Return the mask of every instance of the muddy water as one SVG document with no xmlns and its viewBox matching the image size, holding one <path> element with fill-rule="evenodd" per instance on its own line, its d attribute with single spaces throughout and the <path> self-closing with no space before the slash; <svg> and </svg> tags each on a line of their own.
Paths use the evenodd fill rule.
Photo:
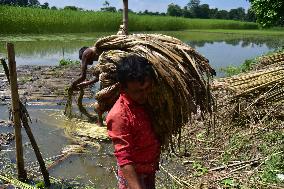
<svg viewBox="0 0 284 189">
<path fill-rule="evenodd" d="M 101 188 L 111 188 L 116 186 L 116 179 L 112 167 L 115 167 L 115 160 L 112 154 L 112 149 L 109 141 L 101 141 L 97 147 L 88 146 L 85 153 L 77 154 L 73 154 L 66 159 L 49 170 L 49 172 L 52 177 L 66 179 L 72 179 L 77 178 L 76 181 Z M 65 119 L 62 114 L 62 107 L 58 106 L 28 106 L 28 110 L 32 120 L 31 128 L 42 153 L 44 159 L 60 155 L 64 147 L 74 144 L 74 140 L 66 135 L 66 128 L 74 127 L 73 123 Z M 22 129 L 25 161 L 26 166 L 28 167 L 37 161 L 28 139 L 24 131 Z M 7 120 L 8 114 L 7 106 L 0 106 L 0 120 Z M 0 133 L 13 132 L 13 127 L 2 127 L 0 129 Z M 11 158 L 11 162 L 15 162 L 15 155 L 13 150 L 7 155 Z M 14 142 L 7 149 L 14 150 Z M 105 178 L 108 178 L 107 182 Z"/>
<path fill-rule="evenodd" d="M 211 64 L 217 71 L 220 76 L 222 74 L 218 71 L 220 67 L 224 67 L 230 65 L 239 65 L 245 60 L 260 55 L 283 45 L 283 39 L 279 40 L 277 37 L 261 36 L 246 36 L 223 34 L 215 34 L 187 32 L 165 32 L 165 34 L 172 35 L 182 40 L 198 50 L 198 51 L 209 59 Z M 108 34 L 97 34 L 57 35 L 49 35 L 43 36 L 39 35 L 31 36 L 0 36 L 0 56 L 5 56 L 5 52 L 4 47 L 5 41 L 11 41 L 15 43 L 17 65 L 58 65 L 59 60 L 63 58 L 77 60 L 79 48 L 83 46 L 91 46 L 97 38 Z M 116 180 L 111 168 L 115 163 L 110 143 L 104 142 L 100 142 L 100 148 L 90 147 L 87 153 L 82 154 L 72 155 L 57 166 L 50 170 L 50 175 L 55 177 L 68 178 L 80 177 L 79 181 L 97 186 L 99 188 L 111 188 L 116 186 Z M 65 129 L 75 125 L 61 118 L 63 106 L 54 106 L 28 106 L 28 110 L 32 118 L 33 122 L 31 126 L 44 158 L 60 155 L 62 148 L 75 142 L 65 134 Z M 36 160 L 34 156 L 25 134 L 23 132 L 25 147 L 25 156 L 27 165 Z M 7 106 L 0 106 L 0 119 L 7 120 L 8 116 Z M 12 132 L 13 128 L 0 128 L 0 132 Z M 11 152 L 10 156 L 14 162 L 15 160 L 14 156 Z"/>
</svg>

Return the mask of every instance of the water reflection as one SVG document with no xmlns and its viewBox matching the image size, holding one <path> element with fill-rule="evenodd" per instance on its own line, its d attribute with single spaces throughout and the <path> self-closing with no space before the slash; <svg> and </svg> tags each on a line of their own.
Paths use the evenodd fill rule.
<svg viewBox="0 0 284 189">
<path fill-rule="evenodd" d="M 196 49 L 210 60 L 210 64 L 217 70 L 221 67 L 225 67 L 229 65 L 239 65 L 248 59 L 261 55 L 284 45 L 284 38 L 283 36 L 245 35 L 233 34 L 213 33 L 185 31 L 183 32 L 163 32 L 164 34 L 173 36 L 178 38 Z M 110 33 L 101 33 L 99 34 L 79 34 L 55 36 L 56 35 L 46 36 L 28 36 L 22 37 L 17 36 L 16 38 L 0 36 L 0 56 L 6 56 L 3 52 L 5 53 L 4 44 L 7 39 L 14 41 L 16 52 L 16 60 L 18 65 L 58 65 L 59 60 L 63 58 L 68 58 L 74 60 L 78 60 L 78 50 L 83 46 L 91 46 L 100 37 L 106 35 L 110 35 Z"/>
<path fill-rule="evenodd" d="M 263 37 L 257 36 L 259 37 L 244 37 L 231 39 L 219 40 L 213 40 L 215 41 L 209 40 L 201 40 L 195 41 L 197 40 L 188 41 L 190 40 L 186 41 L 185 42 L 194 47 L 202 47 L 206 45 L 207 44 L 212 44 L 216 42 L 223 42 L 228 45 L 235 46 L 241 45 L 241 47 L 245 47 L 243 48 L 250 46 L 257 48 L 258 47 L 266 46 L 270 49 L 275 49 L 280 47 L 284 45 L 284 37 L 280 38 L 276 37 Z"/>
<path fill-rule="evenodd" d="M 246 45 L 245 46 L 243 41 L 239 41 L 235 43 L 234 44 L 234 45 L 226 43 L 225 41 L 221 42 L 214 42 L 204 43 L 200 46 L 199 41 L 196 45 L 193 41 L 188 44 L 193 47 L 199 52 L 209 59 L 210 65 L 215 68 L 218 72 L 219 68 L 224 67 L 231 65 L 237 66 L 243 63 L 246 59 L 250 59 L 263 54 L 274 49 L 275 48 L 269 48 L 266 44 L 258 45 L 257 45 L 253 43 L 246 43 Z"/>
</svg>

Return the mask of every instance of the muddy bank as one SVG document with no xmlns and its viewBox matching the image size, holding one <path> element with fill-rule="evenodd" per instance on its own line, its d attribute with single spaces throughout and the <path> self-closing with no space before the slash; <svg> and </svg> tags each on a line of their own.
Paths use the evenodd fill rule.
<svg viewBox="0 0 284 189">
<path fill-rule="evenodd" d="M 40 104 L 33 101 L 41 101 L 44 105 L 44 102 L 59 103 L 63 102 L 66 94 L 66 90 L 76 78 L 78 78 L 80 74 L 80 65 L 71 65 L 69 66 L 21 66 L 17 67 L 18 82 L 19 94 L 22 99 L 27 103 L 31 103 L 32 100 L 34 105 Z M 3 71 L 0 71 L 0 97 L 2 104 L 5 102 L 9 102 L 10 98 L 10 93 L 7 79 Z M 90 88 L 85 90 L 85 98 L 93 98 L 93 93 Z M 89 72 L 89 78 L 91 75 Z"/>
</svg>

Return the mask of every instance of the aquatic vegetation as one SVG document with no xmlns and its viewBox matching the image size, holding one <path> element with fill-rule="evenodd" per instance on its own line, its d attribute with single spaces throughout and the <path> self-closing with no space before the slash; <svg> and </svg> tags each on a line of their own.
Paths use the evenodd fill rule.
<svg viewBox="0 0 284 189">
<path fill-rule="evenodd" d="M 75 65 L 79 65 L 80 63 L 81 62 L 77 60 L 65 59 L 61 59 L 59 62 L 59 66 Z"/>
</svg>

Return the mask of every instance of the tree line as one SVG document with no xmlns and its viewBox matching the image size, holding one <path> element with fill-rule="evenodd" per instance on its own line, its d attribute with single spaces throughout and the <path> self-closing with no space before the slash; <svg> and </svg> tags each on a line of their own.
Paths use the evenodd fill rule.
<svg viewBox="0 0 284 189">
<path fill-rule="evenodd" d="M 217 8 L 213 8 L 211 9 L 208 4 L 200 4 L 200 0 L 190 0 L 183 8 L 176 4 L 172 3 L 168 5 L 167 12 L 168 15 L 173 16 L 191 18 L 196 18 L 211 19 L 209 18 L 216 19 L 226 19 L 235 20 L 248 21 L 255 22 L 256 18 L 254 12 L 250 9 L 248 9 L 247 14 L 244 8 L 240 7 L 235 9 L 231 9 L 230 11 L 224 10 L 220 10 Z"/>
<path fill-rule="evenodd" d="M 42 4 L 37 0 L 0 0 L 0 5 L 7 5 L 14 6 L 27 7 L 40 8 L 45 9 L 49 9 L 58 10 L 58 8 L 54 6 L 50 7 L 48 2 L 46 2 Z M 62 9 L 77 10 L 82 10 L 84 9 L 74 6 L 66 6 Z"/>
</svg>

